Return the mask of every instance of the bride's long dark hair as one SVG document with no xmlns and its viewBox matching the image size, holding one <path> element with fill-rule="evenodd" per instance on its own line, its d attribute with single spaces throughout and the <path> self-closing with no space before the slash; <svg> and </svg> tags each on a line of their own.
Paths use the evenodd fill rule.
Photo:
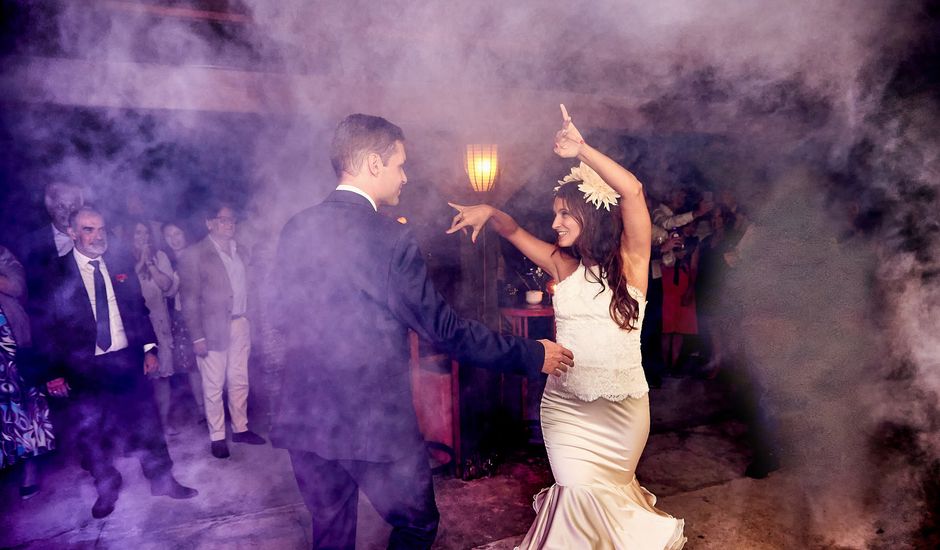
<svg viewBox="0 0 940 550">
<path fill-rule="evenodd" d="M 585 269 L 585 278 L 601 284 L 600 294 L 608 286 L 612 289 L 613 295 L 609 308 L 611 317 L 616 324 L 626 330 L 635 330 L 639 314 L 639 302 L 629 293 L 621 249 L 621 239 L 623 228 L 620 205 L 611 206 L 610 211 L 599 209 L 585 202 L 583 194 L 578 188 L 578 182 L 571 182 L 563 185 L 556 191 L 555 196 L 563 200 L 569 212 L 581 226 L 581 232 L 576 242 L 568 250 L 576 258 L 598 267 L 598 274 L 589 269 Z"/>
</svg>

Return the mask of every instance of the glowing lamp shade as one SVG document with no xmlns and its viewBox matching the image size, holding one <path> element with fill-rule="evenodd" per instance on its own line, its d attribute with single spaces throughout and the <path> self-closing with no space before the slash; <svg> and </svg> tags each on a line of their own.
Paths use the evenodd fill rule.
<svg viewBox="0 0 940 550">
<path fill-rule="evenodd" d="M 490 191 L 494 186 L 498 173 L 498 148 L 496 144 L 486 145 L 475 144 L 466 146 L 466 170 L 470 180 L 471 185 L 474 191 L 482 193 Z"/>
</svg>

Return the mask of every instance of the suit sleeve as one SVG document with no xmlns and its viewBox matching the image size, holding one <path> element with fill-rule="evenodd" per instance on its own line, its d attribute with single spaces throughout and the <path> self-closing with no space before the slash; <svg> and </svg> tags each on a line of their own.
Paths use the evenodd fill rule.
<svg viewBox="0 0 940 550">
<path fill-rule="evenodd" d="M 657 225 L 667 230 L 671 230 L 680 227 L 684 226 L 694 221 L 694 214 L 690 212 L 674 215 L 671 211 L 658 206 L 652 213 L 652 220 L 653 224 Z"/>
<path fill-rule="evenodd" d="M 183 317 L 192 340 L 194 342 L 205 338 L 205 332 L 203 327 L 200 296 L 201 292 L 201 279 L 199 275 L 199 268 L 198 253 L 194 246 L 180 253 L 179 260 L 180 294 Z"/>
<path fill-rule="evenodd" d="M 437 348 L 454 356 L 460 361 L 471 365 L 525 374 L 535 374 L 540 372 L 544 358 L 544 347 L 536 341 L 497 334 L 481 323 L 461 318 L 436 290 L 428 276 L 427 267 L 417 243 L 409 232 L 405 232 L 396 244 L 389 276 L 389 307 L 398 319 L 417 332 L 420 337 L 431 343 Z"/>
<path fill-rule="evenodd" d="M 67 377 L 68 371 L 66 367 L 68 350 L 64 347 L 69 331 L 63 328 L 58 315 L 63 311 L 56 299 L 57 281 L 61 279 L 48 273 L 36 287 L 38 291 L 30 296 L 27 309 L 30 320 L 33 346 L 27 350 L 26 357 L 20 359 L 20 372 L 27 384 L 34 386 L 41 386 L 54 379 Z"/>
</svg>

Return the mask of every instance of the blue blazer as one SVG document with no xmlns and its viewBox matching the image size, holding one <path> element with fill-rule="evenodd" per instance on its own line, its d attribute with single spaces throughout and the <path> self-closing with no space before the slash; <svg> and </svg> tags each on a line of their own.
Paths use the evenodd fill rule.
<svg viewBox="0 0 940 550">
<path fill-rule="evenodd" d="M 425 452 L 412 403 L 407 331 L 412 328 L 422 338 L 466 364 L 528 374 L 540 372 L 545 351 L 539 342 L 494 333 L 482 324 L 460 318 L 435 289 L 430 280 L 424 258 L 411 232 L 402 224 L 376 213 L 366 198 L 348 191 L 334 191 L 320 204 L 298 214 L 287 223 L 280 236 L 274 282 L 278 295 L 274 312 L 286 341 L 286 362 L 280 398 L 276 404 L 271 439 L 277 447 L 313 452 L 327 459 L 389 461 L 414 452 Z"/>
<path fill-rule="evenodd" d="M 94 360 L 96 340 L 96 324 L 91 304 L 72 251 L 54 261 L 47 273 L 42 276 L 40 291 L 29 303 L 36 360 L 30 362 L 30 379 L 36 383 L 42 383 L 63 376 L 75 390 L 111 389 L 118 390 L 129 388 L 143 380 L 143 345 L 157 342 L 131 258 L 118 254 L 105 254 L 104 259 L 107 266 L 122 322 L 128 341 L 129 359 L 125 364 L 112 366 L 114 370 L 103 372 Z"/>
</svg>

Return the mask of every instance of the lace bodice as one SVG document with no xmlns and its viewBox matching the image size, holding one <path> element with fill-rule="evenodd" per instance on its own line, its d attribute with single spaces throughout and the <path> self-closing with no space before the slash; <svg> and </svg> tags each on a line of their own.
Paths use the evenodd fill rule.
<svg viewBox="0 0 940 550">
<path fill-rule="evenodd" d="M 560 377 L 549 376 L 548 387 L 585 401 L 591 401 L 601 398 L 617 401 L 630 397 L 641 397 L 649 391 L 642 367 L 640 336 L 646 303 L 643 295 L 636 287 L 629 286 L 630 293 L 641 304 L 635 330 L 623 330 L 612 320 L 609 311 L 613 291 L 606 284 L 602 293 L 600 283 L 585 278 L 585 267 L 580 264 L 576 271 L 556 285 L 554 301 L 557 341 L 575 354 L 575 367 Z"/>
</svg>

